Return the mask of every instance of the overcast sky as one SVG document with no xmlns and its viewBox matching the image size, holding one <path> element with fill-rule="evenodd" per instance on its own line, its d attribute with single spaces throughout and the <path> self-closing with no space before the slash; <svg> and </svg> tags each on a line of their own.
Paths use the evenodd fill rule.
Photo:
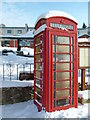
<svg viewBox="0 0 90 120">
<path fill-rule="evenodd" d="M 3 2 L 2 5 L 2 10 L 0 10 L 1 14 L 0 15 L 2 14 L 2 18 L 1 20 L 0 18 L 0 23 L 2 23 L 6 25 L 7 26 L 25 26 L 26 22 L 30 27 L 34 27 L 36 21 L 38 16 L 41 14 L 50 10 L 58 10 L 66 12 L 70 14 L 76 19 L 78 23 L 78 27 L 82 27 L 83 22 L 85 22 L 88 27 L 88 2 Z M 0 17 L 1 18 L 1 15 Z"/>
</svg>

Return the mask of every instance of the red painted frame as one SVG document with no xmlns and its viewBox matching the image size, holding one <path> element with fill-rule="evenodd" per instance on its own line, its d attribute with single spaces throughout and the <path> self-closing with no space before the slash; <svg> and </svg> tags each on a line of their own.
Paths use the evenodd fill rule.
<svg viewBox="0 0 90 120">
<path fill-rule="evenodd" d="M 51 111 L 66 109 L 72 107 L 78 107 L 78 47 L 77 30 L 77 24 L 73 21 L 70 20 L 66 18 L 64 18 L 63 19 L 66 23 L 74 26 L 74 30 L 73 31 L 71 30 L 66 31 L 64 30 L 53 28 L 50 27 L 50 22 L 53 22 L 58 23 L 62 18 L 63 17 L 53 17 L 55 18 L 50 18 L 46 20 L 46 22 L 47 28 L 45 30 L 34 37 L 34 102 L 37 106 L 39 111 L 43 109 L 44 109 L 49 112 L 53 112 Z M 52 41 L 53 34 L 55 37 L 55 42 L 56 40 L 56 36 L 65 36 L 70 38 L 70 44 L 67 46 L 70 46 L 70 53 L 67 53 L 70 54 L 70 71 L 69 70 L 70 74 L 70 105 L 64 106 L 56 107 L 56 97 L 53 99 L 53 45 Z M 41 74 L 42 79 L 40 83 L 41 89 L 40 96 L 41 94 L 41 101 L 42 105 L 37 102 L 36 97 L 36 78 L 36 71 L 39 71 L 37 70 L 36 69 L 36 45 L 35 47 L 36 41 L 39 36 L 42 36 L 42 53 L 38 53 L 38 54 L 42 54 L 42 63 L 40 62 L 43 68 L 42 71 L 42 76 Z M 71 77 L 71 72 L 72 72 L 74 73 L 73 86 L 73 104 L 71 104 L 71 88 L 72 90 L 71 81 L 72 81 Z M 71 53 L 71 37 L 73 37 L 73 61 L 71 61 Z M 56 73 L 55 75 L 55 97 L 56 95 Z M 55 65 L 56 63 L 56 44 L 55 46 Z M 72 71 L 71 70 L 71 63 L 73 63 L 73 66 L 74 70 Z M 53 106 L 53 101 L 54 99 L 55 101 L 55 109 Z M 36 26 L 36 29 L 38 29 L 37 26 L 39 26 L 40 23 L 38 22 Z M 59 71 L 57 72 L 67 72 L 67 71 Z M 66 53 L 68 52 L 64 53 L 63 52 L 60 54 L 68 54 Z M 55 68 L 55 73 L 56 71 L 56 66 Z M 66 89 L 65 87 L 64 90 Z M 62 64 L 64 64 L 63 62 Z M 59 80 L 58 82 L 60 82 Z M 40 21 L 41 23 L 41 20 Z"/>
</svg>

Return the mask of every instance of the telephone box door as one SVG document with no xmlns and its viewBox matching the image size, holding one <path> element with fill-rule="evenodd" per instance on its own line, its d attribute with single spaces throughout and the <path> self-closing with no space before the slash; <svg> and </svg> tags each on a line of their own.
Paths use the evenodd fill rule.
<svg viewBox="0 0 90 120">
<path fill-rule="evenodd" d="M 71 34 L 67 32 L 66 33 L 62 32 L 63 33 L 59 32 L 59 33 L 52 32 L 51 35 L 51 42 L 52 48 L 51 46 L 52 52 L 52 61 L 51 59 L 52 63 L 51 62 L 52 70 L 52 108 L 53 110 L 57 108 L 61 109 L 65 107 L 74 106 L 75 102 L 75 76 L 74 78 L 75 74 L 75 34 Z"/>
</svg>

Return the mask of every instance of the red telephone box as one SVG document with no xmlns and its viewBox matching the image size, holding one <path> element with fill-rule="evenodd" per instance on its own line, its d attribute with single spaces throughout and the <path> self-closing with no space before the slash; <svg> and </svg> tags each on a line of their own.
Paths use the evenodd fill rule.
<svg viewBox="0 0 90 120">
<path fill-rule="evenodd" d="M 77 23 L 75 19 L 70 15 L 66 13 L 59 11 L 48 11 L 50 12 L 41 15 L 38 19 L 35 26 L 34 39 L 34 102 L 37 106 L 39 111 L 43 109 L 47 110 L 45 111 L 51 112 L 57 110 L 66 109 L 72 107 L 78 107 L 78 48 L 77 29 Z"/>
</svg>

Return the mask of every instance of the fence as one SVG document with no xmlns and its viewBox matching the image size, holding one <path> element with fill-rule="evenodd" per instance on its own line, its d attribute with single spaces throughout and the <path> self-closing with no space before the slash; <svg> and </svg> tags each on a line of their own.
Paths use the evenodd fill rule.
<svg viewBox="0 0 90 120">
<path fill-rule="evenodd" d="M 19 79 L 19 75 L 21 72 L 34 73 L 34 63 L 30 63 L 18 64 L 10 64 L 6 63 L 8 64 L 4 63 L 6 64 L 1 64 L 0 67 L 0 79 L 3 80 L 18 80 Z"/>
</svg>

